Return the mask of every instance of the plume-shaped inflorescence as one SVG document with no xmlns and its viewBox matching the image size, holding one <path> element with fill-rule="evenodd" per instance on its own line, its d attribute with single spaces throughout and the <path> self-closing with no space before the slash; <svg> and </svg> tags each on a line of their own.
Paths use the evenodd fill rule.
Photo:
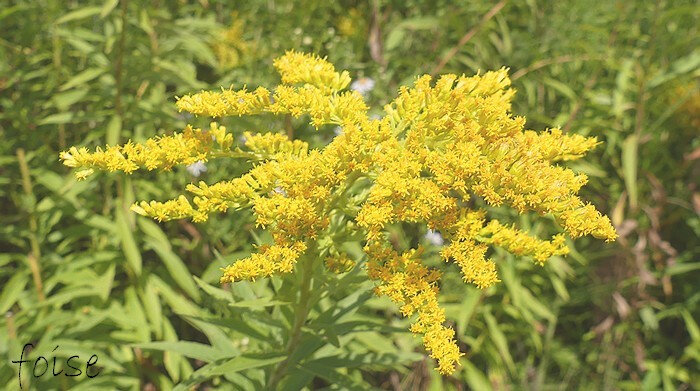
<svg viewBox="0 0 700 391">
<path fill-rule="evenodd" d="M 246 175 L 214 184 L 190 184 L 186 189 L 193 197 L 180 196 L 167 202 L 140 202 L 131 207 L 135 212 L 163 221 L 185 218 L 204 222 L 211 213 L 251 207 L 259 225 L 270 230 L 275 243 L 223 269 L 222 283 L 292 272 L 297 261 L 308 251 L 327 254 L 324 263 L 330 271 L 342 272 L 353 266 L 353 260 L 333 245 L 332 237 L 353 232 L 364 236 L 368 278 L 377 282 L 376 292 L 392 299 L 406 316 L 416 315 L 410 330 L 423 336 L 424 346 L 438 362 L 440 373 L 453 373 L 461 355 L 454 339 L 454 331 L 445 326 L 445 313 L 438 305 L 438 271 L 425 266 L 420 259 L 422 248 L 399 254 L 387 241 L 385 227 L 398 222 L 422 223 L 447 239 L 440 256 L 458 265 L 465 281 L 484 289 L 499 281 L 494 262 L 486 257 L 489 244 L 543 263 L 551 256 L 568 253 L 563 233 L 546 241 L 487 217 L 485 211 L 468 207 L 470 198 L 479 197 L 492 206 L 507 205 L 522 214 L 529 211 L 552 216 L 571 238 L 590 235 L 612 242 L 617 236 L 608 218 L 576 195 L 588 178 L 553 163 L 578 158 L 597 145 L 597 139 L 565 134 L 557 128 L 541 132 L 524 130 L 525 119 L 510 114 L 513 91 L 505 68 L 475 76 L 442 75 L 433 83 L 430 76 L 419 77 L 412 87 L 401 87 L 397 98 L 385 107 L 385 117 L 370 120 L 362 95 L 354 91 L 342 92 L 351 82 L 347 71 L 339 72 L 324 58 L 290 51 L 274 62 L 283 82 L 272 90 L 265 89 L 195 93 L 177 100 L 179 110 L 212 117 L 270 114 L 307 115 L 315 128 L 330 123 L 343 129 L 325 148 L 311 151 L 306 143 L 277 133 L 245 134 L 242 145 L 235 145 L 233 135 L 215 122 L 207 130 L 187 128 L 181 133 L 93 151 L 74 147 L 59 156 L 67 166 L 78 168 L 76 174 L 81 180 L 96 170 L 132 172 L 138 169 L 161 170 L 215 158 L 245 158 L 257 163 Z M 356 192 L 358 180 L 367 184 L 364 191 Z"/>
</svg>

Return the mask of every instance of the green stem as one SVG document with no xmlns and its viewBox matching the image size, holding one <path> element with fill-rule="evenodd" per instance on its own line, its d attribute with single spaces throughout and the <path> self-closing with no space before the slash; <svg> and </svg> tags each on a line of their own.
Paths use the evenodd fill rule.
<svg viewBox="0 0 700 391">
<path fill-rule="evenodd" d="M 115 112 L 123 119 L 122 97 L 123 81 L 123 63 L 125 50 L 126 32 L 128 22 L 127 17 L 128 0 L 123 0 L 121 3 L 121 30 L 118 44 L 119 52 L 117 56 L 114 70 L 115 74 L 115 87 L 116 91 L 115 96 Z"/>
<path fill-rule="evenodd" d="M 40 303 L 45 300 L 45 295 L 43 290 L 43 286 L 40 263 L 41 255 L 38 230 L 38 221 L 35 208 L 35 202 L 32 201 L 31 210 L 28 210 L 29 218 L 29 238 L 31 250 L 28 256 L 28 261 L 33 278 Z M 36 200 L 35 195 L 33 193 L 33 186 L 31 181 L 30 170 L 27 163 L 25 152 L 23 148 L 19 148 L 16 152 L 22 178 L 22 184 L 24 192 L 29 199 Z"/>
<path fill-rule="evenodd" d="M 340 199 L 344 196 L 346 191 L 360 178 L 366 174 L 356 171 L 349 174 L 344 184 L 334 192 L 331 199 L 328 203 L 324 210 L 323 215 L 328 215 L 335 206 Z"/>
<path fill-rule="evenodd" d="M 262 160 L 264 159 L 252 153 L 238 150 L 233 150 L 229 151 L 216 151 L 210 153 L 210 157 L 215 158 L 219 158 L 223 157 L 228 158 L 247 158 L 253 160 Z"/>
<path fill-rule="evenodd" d="M 274 390 L 285 375 L 290 363 L 291 357 L 296 350 L 300 341 L 302 328 L 306 322 L 310 309 L 311 283 L 313 272 L 313 264 L 314 258 L 310 257 L 304 257 L 301 269 L 302 277 L 299 299 L 295 306 L 295 315 L 294 322 L 285 351 L 286 358 L 275 367 L 270 376 L 268 383 L 268 389 Z"/>
</svg>

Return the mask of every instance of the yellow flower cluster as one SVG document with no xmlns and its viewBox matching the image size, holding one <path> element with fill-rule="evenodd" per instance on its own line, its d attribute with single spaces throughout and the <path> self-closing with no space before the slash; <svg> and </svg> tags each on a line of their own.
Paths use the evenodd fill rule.
<svg viewBox="0 0 700 391">
<path fill-rule="evenodd" d="M 440 271 L 432 270 L 421 264 L 419 257 L 423 249 L 412 250 L 400 255 L 393 250 L 376 243 L 364 247 L 369 258 L 367 271 L 370 278 L 380 282 L 375 290 L 378 295 L 386 295 L 399 306 L 403 316 L 410 316 L 417 312 L 417 318 L 411 327 L 411 331 L 423 335 L 423 342 L 425 347 L 438 362 L 438 370 L 442 373 L 452 373 L 462 354 L 459 350 L 454 339 L 454 330 L 443 325 L 445 318 L 444 310 L 438 306 L 438 291 L 437 282 L 440 277 Z"/>
<path fill-rule="evenodd" d="M 274 66 L 280 74 L 284 84 L 310 84 L 326 92 L 333 92 L 341 90 L 347 87 L 350 83 L 351 79 L 348 71 L 336 72 L 334 66 L 326 60 L 314 55 L 290 51 L 283 56 L 274 61 Z"/>
<path fill-rule="evenodd" d="M 184 96 L 177 101 L 176 105 L 180 111 L 186 111 L 199 115 L 206 115 L 216 117 L 238 115 L 236 116 L 259 114 L 265 112 L 276 114 L 289 114 L 295 117 L 299 117 L 306 114 L 310 115 L 312 124 L 317 128 L 324 124 L 334 124 L 343 125 L 348 123 L 359 122 L 366 115 L 367 107 L 360 94 L 354 91 L 327 95 L 327 91 L 308 84 L 301 87 L 295 87 L 283 85 L 278 87 L 273 94 L 261 86 L 251 93 L 244 89 L 240 91 L 226 90 L 219 92 L 210 92 L 206 91 L 193 95 Z"/>
<path fill-rule="evenodd" d="M 129 142 L 121 146 L 107 146 L 104 150 L 98 147 L 94 153 L 85 148 L 71 147 L 68 151 L 60 152 L 60 159 L 68 166 L 82 169 L 75 174 L 79 179 L 83 179 L 93 173 L 95 169 L 107 171 L 122 171 L 126 173 L 131 173 L 139 168 L 168 170 L 177 165 L 187 165 L 229 152 L 233 142 L 233 135 L 226 132 L 226 128 L 212 121 L 209 130 L 195 129 L 188 125 L 182 133 L 175 133 L 169 136 L 156 137 L 148 140 L 143 144 Z"/>
<path fill-rule="evenodd" d="M 565 243 L 565 236 L 561 234 L 555 235 L 550 242 L 538 239 L 512 227 L 504 226 L 496 220 L 492 220 L 487 225 L 479 234 L 487 236 L 480 241 L 503 247 L 511 253 L 517 255 L 521 255 L 532 256 L 538 263 L 542 264 L 553 255 L 564 255 L 568 254 L 569 250 Z"/>
<path fill-rule="evenodd" d="M 228 90 L 222 88 L 222 92 L 213 92 L 205 91 L 195 95 L 186 96 L 179 98 L 176 104 L 177 108 L 181 111 L 186 111 L 198 115 L 207 115 L 215 117 L 238 115 L 237 116 L 258 114 L 262 112 L 264 108 L 270 105 L 270 92 L 262 87 L 250 92 L 244 89 L 238 91 Z"/>
<path fill-rule="evenodd" d="M 277 245 L 269 246 L 261 246 L 258 253 L 253 254 L 249 257 L 238 261 L 233 265 L 224 268 L 221 280 L 222 283 L 232 282 L 242 280 L 254 280 L 259 277 L 268 277 L 277 273 L 288 273 L 292 271 L 298 259 L 306 249 L 306 245 L 302 242 L 296 242 L 289 246 L 281 246 Z"/>
<path fill-rule="evenodd" d="M 234 68 L 252 59 L 256 48 L 254 43 L 244 40 L 244 24 L 243 19 L 238 18 L 238 13 L 231 13 L 231 25 L 226 28 L 220 30 L 214 35 L 214 39 L 211 43 L 212 50 L 219 63 L 222 68 L 227 69 Z"/>
<path fill-rule="evenodd" d="M 332 272 L 338 274 L 350 271 L 354 267 L 356 262 L 351 259 L 347 254 L 343 253 L 338 255 L 326 257 L 324 261 L 325 267 Z"/>
<path fill-rule="evenodd" d="M 275 243 L 260 247 L 257 253 L 224 269 L 222 283 L 292 272 L 298 259 L 324 259 L 327 269 L 340 273 L 352 267 L 353 262 L 335 244 L 363 237 L 369 278 L 377 282 L 376 292 L 390 297 L 406 316 L 417 316 L 410 330 L 423 336 L 424 346 L 438 362 L 440 373 L 452 374 L 461 356 L 454 339 L 454 331 L 445 326 L 445 313 L 438 305 L 439 272 L 422 265 L 420 248 L 400 254 L 390 247 L 386 232 L 388 226 L 402 222 L 425 224 L 448 240 L 440 253 L 444 260 L 456 263 L 466 281 L 484 289 L 499 281 L 495 263 L 487 257 L 488 246 L 499 246 L 517 255 L 529 256 L 541 264 L 550 256 L 567 254 L 564 234 L 545 241 L 489 218 L 484 210 L 473 207 L 482 201 L 493 206 L 507 205 L 521 213 L 531 211 L 554 218 L 572 238 L 588 234 L 610 241 L 617 237 L 609 219 L 576 195 L 588 178 L 553 163 L 579 158 L 598 143 L 596 139 L 564 134 L 559 128 L 544 132 L 524 131 L 525 120 L 509 113 L 513 91 L 505 69 L 474 76 L 443 75 L 434 82 L 429 75 L 418 78 L 412 87 L 402 87 L 396 99 L 385 107 L 385 117 L 371 120 L 361 94 L 340 91 L 351 82 L 346 71 L 338 73 L 330 63 L 316 56 L 291 51 L 275 61 L 283 82 L 272 91 L 265 89 L 197 93 L 178 99 L 177 108 L 200 115 L 217 116 L 271 113 L 309 117 L 311 125 L 337 124 L 343 131 L 321 150 L 310 149 L 306 143 L 277 133 L 253 134 L 245 132 L 243 145 L 233 147 L 231 135 L 214 123 L 209 131 L 187 128 L 184 133 L 92 152 L 74 148 L 60 155 L 66 165 L 82 170 L 100 169 L 130 173 L 139 167 L 168 169 L 174 165 L 220 157 L 243 157 L 257 164 L 244 176 L 209 185 L 203 182 L 186 186 L 192 201 L 184 196 L 165 202 L 141 202 L 133 206 L 133 211 L 162 221 L 183 218 L 205 221 L 211 213 L 251 207 L 258 225 L 269 230 Z"/>
</svg>

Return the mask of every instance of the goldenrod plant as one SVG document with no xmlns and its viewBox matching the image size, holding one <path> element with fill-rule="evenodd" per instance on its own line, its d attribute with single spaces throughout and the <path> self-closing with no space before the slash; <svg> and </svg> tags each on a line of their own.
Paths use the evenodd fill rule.
<svg viewBox="0 0 700 391">
<path fill-rule="evenodd" d="M 217 158 L 249 159 L 256 165 L 244 176 L 212 184 L 201 182 L 185 187 L 194 197 L 182 195 L 168 201 L 142 201 L 132 205 L 133 212 L 162 221 L 189 218 L 196 222 L 206 221 L 211 213 L 252 207 L 257 225 L 270 231 L 274 243 L 260 246 L 257 252 L 222 269 L 221 283 L 232 283 L 296 271 L 303 276 L 299 300 L 308 300 L 312 270 L 326 266 L 333 273 L 351 269 L 356 261 L 343 251 L 341 244 L 360 234 L 363 238 L 367 277 L 376 283 L 375 293 L 388 296 L 405 316 L 415 316 L 410 331 L 420 335 L 441 374 L 451 374 L 459 363 L 461 354 L 438 298 L 440 272 L 421 262 L 422 247 L 399 253 L 387 239 L 386 227 L 400 222 L 424 224 L 448 240 L 440 256 L 460 268 L 463 280 L 484 289 L 500 281 L 494 263 L 487 255 L 489 246 L 497 246 L 543 265 L 550 256 L 568 254 L 565 233 L 574 238 L 589 235 L 611 242 L 618 236 L 609 219 L 576 195 L 588 178 L 556 163 L 579 158 L 599 143 L 595 138 L 564 134 L 559 128 L 540 132 L 524 130 L 525 119 L 510 113 L 513 94 L 506 68 L 473 76 L 441 75 L 433 84 L 430 75 L 418 77 L 412 87 L 402 87 L 395 100 L 384 107 L 385 117 L 370 120 L 363 97 L 356 91 L 345 91 L 351 80 L 348 71 L 339 72 L 324 58 L 291 50 L 273 62 L 283 81 L 277 88 L 196 93 L 178 98 L 177 109 L 202 116 L 220 117 L 264 114 L 308 116 L 313 126 L 336 125 L 343 129 L 325 148 L 311 150 L 305 141 L 292 140 L 280 133 L 243 133 L 243 143 L 236 143 L 234 133 L 213 121 L 208 129 L 186 128 L 180 133 L 90 151 L 86 148 L 73 147 L 59 155 L 65 165 L 77 169 L 76 176 L 82 180 L 95 170 L 133 172 L 139 169 L 164 170 Z M 565 232 L 544 240 L 490 217 L 485 209 L 472 206 L 477 197 L 492 206 L 507 205 L 521 214 L 531 212 L 551 217 Z M 300 328 L 308 314 L 308 303 L 299 303 L 295 327 Z M 271 381 L 279 381 L 280 369 Z"/>
<path fill-rule="evenodd" d="M 697 288 L 700 253 L 700 54 L 698 47 L 700 9 L 693 0 L 536 2 L 530 1 L 275 1 L 7 0 L 0 7 L 0 330 L 0 382 L 5 389 L 214 390 L 316 389 L 477 390 L 700 389 L 700 292 Z M 283 135 L 318 152 L 346 130 L 337 124 L 310 126 L 308 115 L 272 114 L 215 117 L 178 112 L 174 98 L 201 91 L 266 87 L 273 92 L 280 81 L 272 61 L 289 49 L 326 56 L 338 70 L 348 70 L 352 80 L 342 92 L 358 91 L 366 103 L 370 120 L 382 119 L 384 106 L 395 99 L 400 86 L 413 87 L 416 75 L 479 74 L 506 66 L 514 89 L 511 112 L 527 118 L 524 129 L 593 137 L 602 142 L 580 159 L 552 162 L 589 177 L 577 195 L 609 217 L 619 237 L 612 244 L 589 235 L 572 240 L 552 214 L 520 213 L 507 202 L 496 207 L 470 189 L 470 199 L 457 205 L 484 214 L 484 231 L 477 243 L 488 245 L 485 257 L 494 261 L 499 282 L 484 289 L 463 281 L 460 269 L 440 256 L 454 241 L 444 229 L 419 222 L 389 222 L 380 232 L 398 255 L 422 246 L 420 265 L 440 272 L 438 303 L 462 355 L 452 375 L 441 375 L 418 335 L 409 331 L 418 314 L 404 317 L 388 296 L 372 294 L 379 282 L 368 278 L 365 229 L 354 229 L 310 241 L 291 272 L 221 284 L 222 269 L 276 244 L 270 229 L 257 226 L 253 207 L 210 214 L 202 224 L 185 219 L 162 222 L 128 211 L 134 201 L 167 201 L 183 194 L 192 207 L 195 195 L 183 189 L 203 181 L 210 186 L 245 175 L 265 160 L 250 156 L 245 132 Z M 94 151 L 98 145 L 144 144 L 148 138 L 182 132 L 188 126 L 211 133 L 211 121 L 231 133 L 231 149 L 245 153 L 234 159 L 199 156 L 168 171 L 141 169 L 131 175 L 82 172 L 88 180 L 79 180 L 57 157 L 73 145 Z M 534 257 L 509 253 L 492 232 L 506 233 L 505 226 L 551 242 L 561 232 L 570 253 L 550 256 L 541 267 Z M 338 201 L 350 214 L 374 182 L 363 176 Z M 314 246 L 335 248 L 309 265 L 304 257 L 319 252 Z M 100 358 L 86 373 L 86 365 L 92 355 Z"/>
</svg>

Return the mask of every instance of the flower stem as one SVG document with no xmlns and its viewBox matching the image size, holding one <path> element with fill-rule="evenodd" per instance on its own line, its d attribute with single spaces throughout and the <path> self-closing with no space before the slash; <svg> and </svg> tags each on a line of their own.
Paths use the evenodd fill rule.
<svg viewBox="0 0 700 391">
<path fill-rule="evenodd" d="M 285 351 L 286 358 L 277 365 L 271 374 L 267 385 L 269 390 L 274 390 L 285 375 L 290 363 L 290 359 L 292 355 L 296 350 L 301 338 L 302 327 L 306 322 L 310 309 L 311 284 L 313 272 L 313 257 L 303 257 L 301 270 L 302 276 L 299 299 L 295 306 L 295 313 L 294 322 Z"/>
</svg>

